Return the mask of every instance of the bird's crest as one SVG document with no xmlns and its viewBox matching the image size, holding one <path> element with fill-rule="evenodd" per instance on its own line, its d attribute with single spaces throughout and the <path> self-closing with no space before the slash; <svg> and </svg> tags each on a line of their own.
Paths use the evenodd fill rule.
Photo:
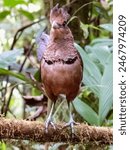
<svg viewBox="0 0 130 150">
<path fill-rule="evenodd" d="M 63 21 L 66 21 L 67 22 L 70 16 L 68 13 L 66 8 L 64 7 L 59 8 L 59 4 L 58 4 L 52 8 L 50 14 L 50 22 L 52 23 L 54 21 L 59 21 L 57 22 L 61 21 L 59 22 Z"/>
</svg>

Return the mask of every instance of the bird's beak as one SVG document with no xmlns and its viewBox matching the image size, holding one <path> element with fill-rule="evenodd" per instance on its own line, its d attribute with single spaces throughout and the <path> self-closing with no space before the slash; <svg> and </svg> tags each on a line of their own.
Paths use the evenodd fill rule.
<svg viewBox="0 0 130 150">
<path fill-rule="evenodd" d="M 52 26 L 53 27 L 51 28 L 58 29 L 61 27 L 57 22 L 53 21 Z"/>
</svg>

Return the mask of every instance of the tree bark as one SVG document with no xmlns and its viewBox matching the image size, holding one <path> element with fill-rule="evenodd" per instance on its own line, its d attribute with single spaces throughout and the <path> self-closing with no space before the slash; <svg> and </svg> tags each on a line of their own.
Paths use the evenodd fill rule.
<svg viewBox="0 0 130 150">
<path fill-rule="evenodd" d="M 80 124 L 74 127 L 75 134 L 72 136 L 70 131 L 71 131 L 69 127 L 63 129 L 64 125 L 65 124 L 60 124 L 56 125 L 56 129 L 54 129 L 51 127 L 49 127 L 49 129 L 48 133 L 45 133 L 45 127 L 44 123 L 36 121 L 30 121 L 11 119 L 6 119 L 2 117 L 0 119 L 0 139 L 13 139 L 30 140 L 32 141 L 44 143 L 45 142 L 58 142 L 73 143 L 73 144 L 77 143 L 81 143 L 90 144 L 90 143 L 97 144 L 112 144 L 113 139 L 113 135 L 112 128 L 108 127 L 101 127 L 89 126 L 86 124 Z"/>
</svg>

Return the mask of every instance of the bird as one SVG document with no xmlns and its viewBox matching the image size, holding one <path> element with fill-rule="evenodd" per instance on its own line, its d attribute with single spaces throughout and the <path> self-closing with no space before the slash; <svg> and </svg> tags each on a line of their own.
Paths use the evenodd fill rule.
<svg viewBox="0 0 130 150">
<path fill-rule="evenodd" d="M 70 17 L 65 7 L 59 7 L 59 4 L 58 4 L 52 8 L 50 12 L 50 22 L 51 26 L 49 38 L 47 36 L 48 42 L 46 48 L 46 49 L 43 53 L 41 60 L 40 67 L 41 77 L 41 81 L 46 94 L 50 100 L 51 101 L 50 110 L 45 123 L 45 129 L 47 133 L 48 131 L 49 125 L 53 126 L 53 128 L 56 128 L 54 123 L 53 122 L 53 115 L 56 101 L 61 94 L 65 95 L 67 101 L 69 112 L 69 122 L 64 126 L 70 126 L 73 134 L 74 130 L 73 127 L 76 123 L 73 118 L 70 105 L 75 98 L 78 94 L 80 89 L 81 83 L 83 76 L 83 64 L 82 59 L 79 53 L 75 47 L 74 44 L 74 39 L 71 31 L 69 28 L 67 23 Z"/>
<path fill-rule="evenodd" d="M 41 32 L 41 31 L 37 34 L 36 39 L 37 50 L 36 48 L 37 52 L 36 50 L 37 53 L 37 57 L 39 63 L 40 62 L 42 58 L 44 51 L 45 51 L 49 41 L 49 35 L 44 32 Z"/>
</svg>

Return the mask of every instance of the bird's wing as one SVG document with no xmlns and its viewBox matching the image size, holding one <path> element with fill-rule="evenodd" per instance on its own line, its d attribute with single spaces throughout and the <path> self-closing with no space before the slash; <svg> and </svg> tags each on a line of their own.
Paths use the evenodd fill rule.
<svg viewBox="0 0 130 150">
<path fill-rule="evenodd" d="M 39 63 L 41 61 L 44 51 L 45 51 L 49 41 L 49 35 L 43 32 L 41 33 L 39 33 L 36 38 L 37 50 L 37 56 Z"/>
</svg>

